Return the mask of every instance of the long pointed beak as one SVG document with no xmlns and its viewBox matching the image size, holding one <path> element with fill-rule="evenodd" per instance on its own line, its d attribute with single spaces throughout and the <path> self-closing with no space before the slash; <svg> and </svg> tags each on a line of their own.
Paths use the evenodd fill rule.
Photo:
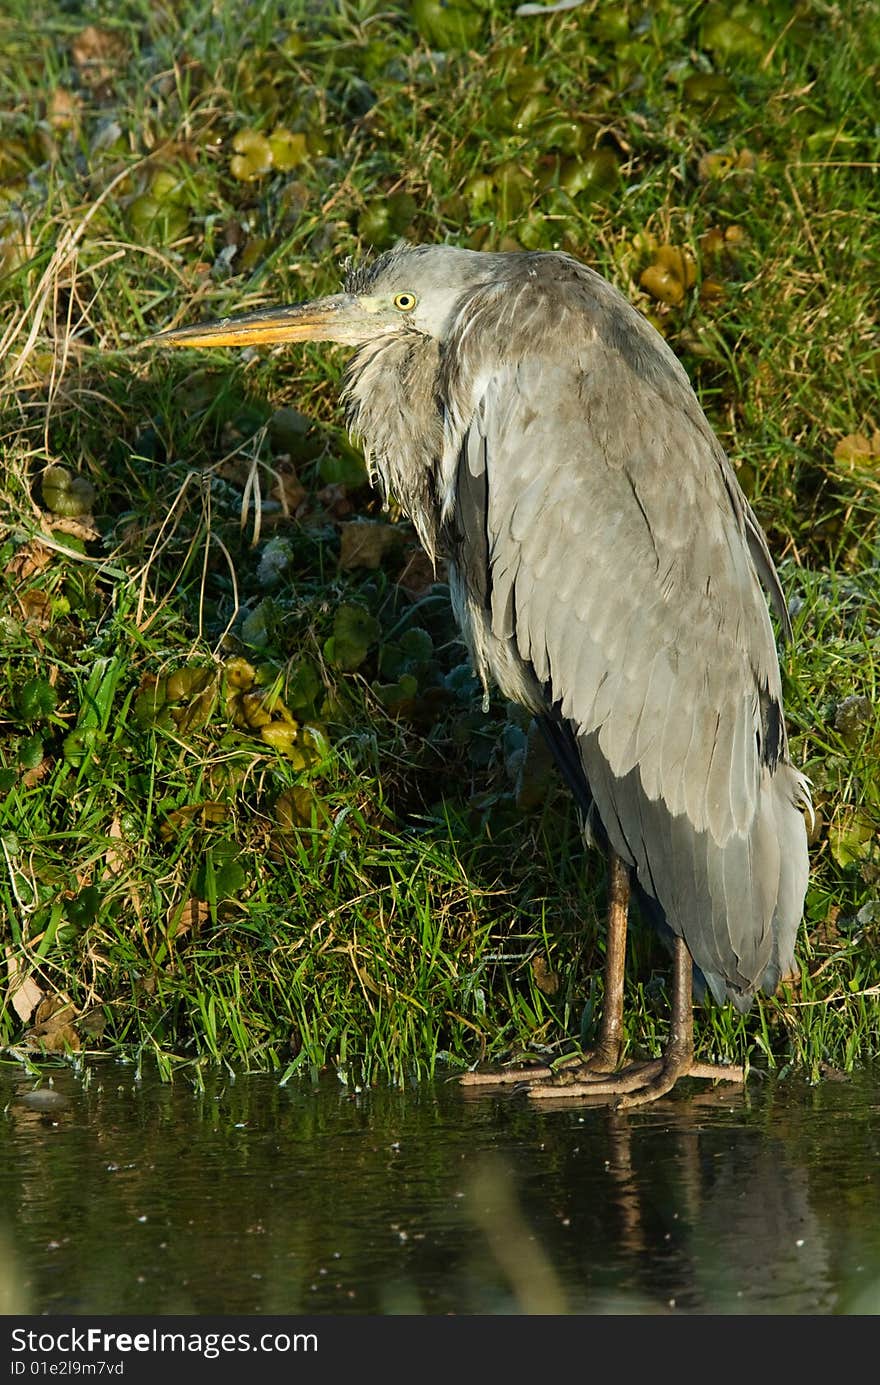
<svg viewBox="0 0 880 1385">
<path fill-rule="evenodd" d="M 192 326 L 166 330 L 147 339 L 151 343 L 176 347 L 240 347 L 302 341 L 330 341 L 349 342 L 360 339 L 356 329 L 362 315 L 356 295 L 339 294 L 298 305 L 265 309 Z"/>
</svg>

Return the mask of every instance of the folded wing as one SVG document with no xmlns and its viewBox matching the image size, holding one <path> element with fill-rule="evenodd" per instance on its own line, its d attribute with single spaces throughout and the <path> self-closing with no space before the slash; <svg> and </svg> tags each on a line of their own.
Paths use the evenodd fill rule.
<svg viewBox="0 0 880 1385">
<path fill-rule="evenodd" d="M 806 843 L 801 811 L 805 782 L 788 766 L 778 663 L 762 579 L 778 609 L 782 598 L 766 544 L 678 363 L 640 318 L 629 341 L 602 331 L 602 306 L 571 292 L 564 297 L 554 338 L 544 334 L 539 352 L 518 343 L 515 325 L 496 324 L 502 341 L 493 364 L 466 378 L 467 349 L 457 391 L 470 405 L 449 421 L 446 471 L 463 502 L 457 523 L 490 633 L 489 648 L 516 650 L 574 733 L 597 810 L 612 846 L 631 864 L 720 996 L 745 998 L 762 980 L 771 987 L 790 959 L 806 886 Z M 534 340 L 539 298 L 536 294 L 529 339 Z M 530 311 L 527 285 L 518 308 Z"/>
</svg>

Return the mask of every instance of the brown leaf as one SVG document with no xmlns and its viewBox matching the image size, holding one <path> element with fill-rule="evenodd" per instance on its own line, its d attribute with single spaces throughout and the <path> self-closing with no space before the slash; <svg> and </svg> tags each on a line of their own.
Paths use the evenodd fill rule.
<svg viewBox="0 0 880 1385">
<path fill-rule="evenodd" d="M 49 1026 L 27 1031 L 24 1037 L 25 1043 L 30 1047 L 37 1048 L 44 1052 L 62 1052 L 77 1051 L 82 1047 L 79 1035 L 72 1024 L 58 1022 Z"/>
<path fill-rule="evenodd" d="M 41 629 L 46 629 L 51 623 L 52 618 L 50 597 L 42 590 L 31 590 L 23 593 L 19 596 L 19 603 L 26 624 Z"/>
<path fill-rule="evenodd" d="M 346 487 L 340 483 L 331 483 L 316 491 L 316 498 L 323 507 L 335 518 L 340 519 L 352 513 L 354 506 L 349 498 Z"/>
<path fill-rule="evenodd" d="M 379 568 L 385 555 L 401 543 L 400 530 L 394 525 L 357 520 L 340 525 L 341 535 L 340 568 L 347 570 L 358 568 L 375 569 Z"/>
<path fill-rule="evenodd" d="M 127 864 L 127 850 L 110 845 L 105 849 L 105 864 L 112 875 L 121 875 Z M 107 837 L 113 841 L 118 841 L 122 842 L 123 838 L 119 816 L 114 816 L 107 831 Z"/>
<path fill-rule="evenodd" d="M 160 836 L 165 840 L 169 840 L 183 830 L 195 819 L 202 828 L 220 824 L 229 817 L 229 806 L 220 801 L 204 801 L 199 803 L 184 806 L 170 812 L 160 828 Z"/>
<path fill-rule="evenodd" d="M 4 570 L 5 574 L 11 578 L 24 581 L 43 570 L 50 562 L 52 558 L 52 551 L 35 539 L 23 544 L 8 562 Z"/>
<path fill-rule="evenodd" d="M 61 131 L 70 129 L 74 130 L 78 128 L 82 103 L 80 97 L 66 88 L 59 86 L 52 91 L 47 103 L 47 117 L 52 128 L 57 131 Z"/>
<path fill-rule="evenodd" d="M 87 517 L 80 518 L 52 516 L 51 525 L 53 533 L 62 533 L 71 535 L 85 542 L 100 539 L 100 532 Z"/>
<path fill-rule="evenodd" d="M 427 554 L 419 547 L 409 548 L 404 566 L 396 579 L 399 586 L 410 596 L 416 599 L 425 594 L 436 582 L 445 580 L 445 564 L 439 562 L 436 569 Z"/>
<path fill-rule="evenodd" d="M 275 466 L 276 480 L 270 490 L 271 497 L 280 503 L 285 514 L 294 514 L 307 496 L 307 491 L 300 481 L 292 464 L 288 463 L 281 463 Z"/>
<path fill-rule="evenodd" d="M 856 465 L 873 465 L 880 457 L 880 432 L 875 432 L 870 439 L 866 434 L 860 432 L 844 436 L 838 442 L 833 451 L 834 460 L 851 466 Z"/>
<path fill-rule="evenodd" d="M 76 1010 L 72 1003 L 60 995 L 45 998 L 37 1007 L 32 1028 L 27 1031 L 24 1037 L 27 1044 L 49 1052 L 61 1052 L 80 1049 L 81 1041 L 73 1023 L 76 1017 Z"/>
<path fill-rule="evenodd" d="M 71 42 L 71 54 L 79 76 L 84 85 L 94 91 L 106 86 L 122 67 L 127 57 L 127 44 L 119 33 L 90 24 L 78 33 Z"/>
<path fill-rule="evenodd" d="M 21 777 L 21 782 L 24 787 L 28 788 L 32 787 L 43 780 L 51 770 L 53 763 L 52 757 L 44 756 L 38 765 L 33 768 L 26 771 Z"/>
<path fill-rule="evenodd" d="M 202 925 L 210 916 L 210 909 L 206 902 L 190 897 L 183 903 L 182 907 L 175 906 L 170 909 L 166 916 L 166 924 L 169 937 L 178 939 L 191 932 L 197 933 Z"/>
<path fill-rule="evenodd" d="M 532 957 L 531 966 L 532 973 L 536 984 L 541 992 L 549 996 L 553 996 L 558 992 L 561 982 L 559 973 L 551 969 L 545 959 L 539 955 Z"/>
<path fill-rule="evenodd" d="M 7 991 L 7 999 L 23 1023 L 28 1022 L 32 1014 L 43 998 L 43 991 L 28 974 L 24 960 L 17 954 L 11 946 L 7 946 L 5 950 L 8 982 Z"/>
<path fill-rule="evenodd" d="M 215 473 L 239 488 L 245 487 L 253 469 L 253 461 L 250 456 L 244 456 L 236 451 L 236 455 L 229 457 L 216 467 Z M 237 432 L 234 437 L 224 435 L 224 444 L 233 450 L 242 439 Z"/>
</svg>

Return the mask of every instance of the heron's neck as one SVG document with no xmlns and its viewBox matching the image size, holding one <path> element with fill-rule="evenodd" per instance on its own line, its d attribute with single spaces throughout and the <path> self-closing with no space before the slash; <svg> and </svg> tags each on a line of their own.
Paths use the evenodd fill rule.
<svg viewBox="0 0 880 1385">
<path fill-rule="evenodd" d="M 363 443 L 372 481 L 378 482 L 387 500 L 394 499 L 411 519 L 428 554 L 433 558 L 438 548 L 439 516 L 435 480 L 442 449 L 442 422 L 437 391 L 439 348 L 434 340 L 408 331 L 400 336 L 373 342 L 359 348 L 349 365 L 344 390 L 349 432 Z"/>
</svg>

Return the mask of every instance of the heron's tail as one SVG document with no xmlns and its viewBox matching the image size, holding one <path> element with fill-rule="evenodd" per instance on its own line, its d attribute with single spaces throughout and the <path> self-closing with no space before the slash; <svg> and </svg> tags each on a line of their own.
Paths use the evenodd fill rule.
<svg viewBox="0 0 880 1385">
<path fill-rule="evenodd" d="M 793 973 L 795 944 L 802 917 L 809 872 L 808 850 L 804 814 L 814 818 L 808 779 L 787 763 L 780 763 L 763 788 L 761 805 L 752 829 L 752 840 L 756 843 L 755 858 L 762 856 L 761 843 L 765 840 L 779 845 L 771 854 L 776 864 L 776 885 L 771 924 L 771 950 L 769 960 L 755 985 L 744 990 L 730 984 L 722 975 L 705 972 L 705 979 L 715 998 L 721 1003 L 730 1002 L 743 1014 L 750 1009 L 755 992 L 759 989 L 768 995 L 774 994 L 781 980 Z"/>
<path fill-rule="evenodd" d="M 570 723 L 553 707 L 541 725 L 581 811 L 587 835 L 604 849 L 612 848 L 632 869 L 633 885 L 643 913 L 667 944 L 683 936 L 694 961 L 697 996 L 708 986 L 718 1003 L 732 1003 L 741 1013 L 749 1010 L 758 989 L 770 995 L 794 967 L 794 948 L 807 886 L 808 858 L 804 813 L 812 814 L 808 781 L 785 760 L 764 769 L 757 810 L 748 829 L 718 844 L 708 831 L 697 831 L 683 814 L 672 815 L 662 800 L 648 798 L 636 767 L 623 777 L 614 776 L 600 747 L 597 733 L 576 736 Z"/>
<path fill-rule="evenodd" d="M 648 797 L 636 766 L 623 776 L 613 774 L 595 733 L 574 735 L 557 724 L 549 736 L 569 781 L 577 780 L 577 760 L 583 772 L 582 809 L 591 805 L 587 824 L 598 844 L 610 846 L 630 867 L 645 912 L 665 940 L 683 936 L 698 971 L 716 999 L 746 1012 L 760 988 L 771 994 L 793 965 L 794 949 L 807 884 L 808 861 L 804 811 L 811 810 L 807 781 L 786 760 L 763 768 L 756 813 L 747 828 L 718 843 L 707 829 L 697 830 L 684 813 L 673 814 L 662 799 Z"/>
<path fill-rule="evenodd" d="M 796 936 L 801 922 L 809 872 L 808 846 L 804 820 L 805 812 L 815 822 L 808 779 L 788 764 L 780 766 L 772 781 L 773 808 L 780 847 L 780 872 L 776 907 L 773 923 L 774 952 L 760 984 L 766 994 L 773 995 L 781 980 L 793 972 Z"/>
</svg>

